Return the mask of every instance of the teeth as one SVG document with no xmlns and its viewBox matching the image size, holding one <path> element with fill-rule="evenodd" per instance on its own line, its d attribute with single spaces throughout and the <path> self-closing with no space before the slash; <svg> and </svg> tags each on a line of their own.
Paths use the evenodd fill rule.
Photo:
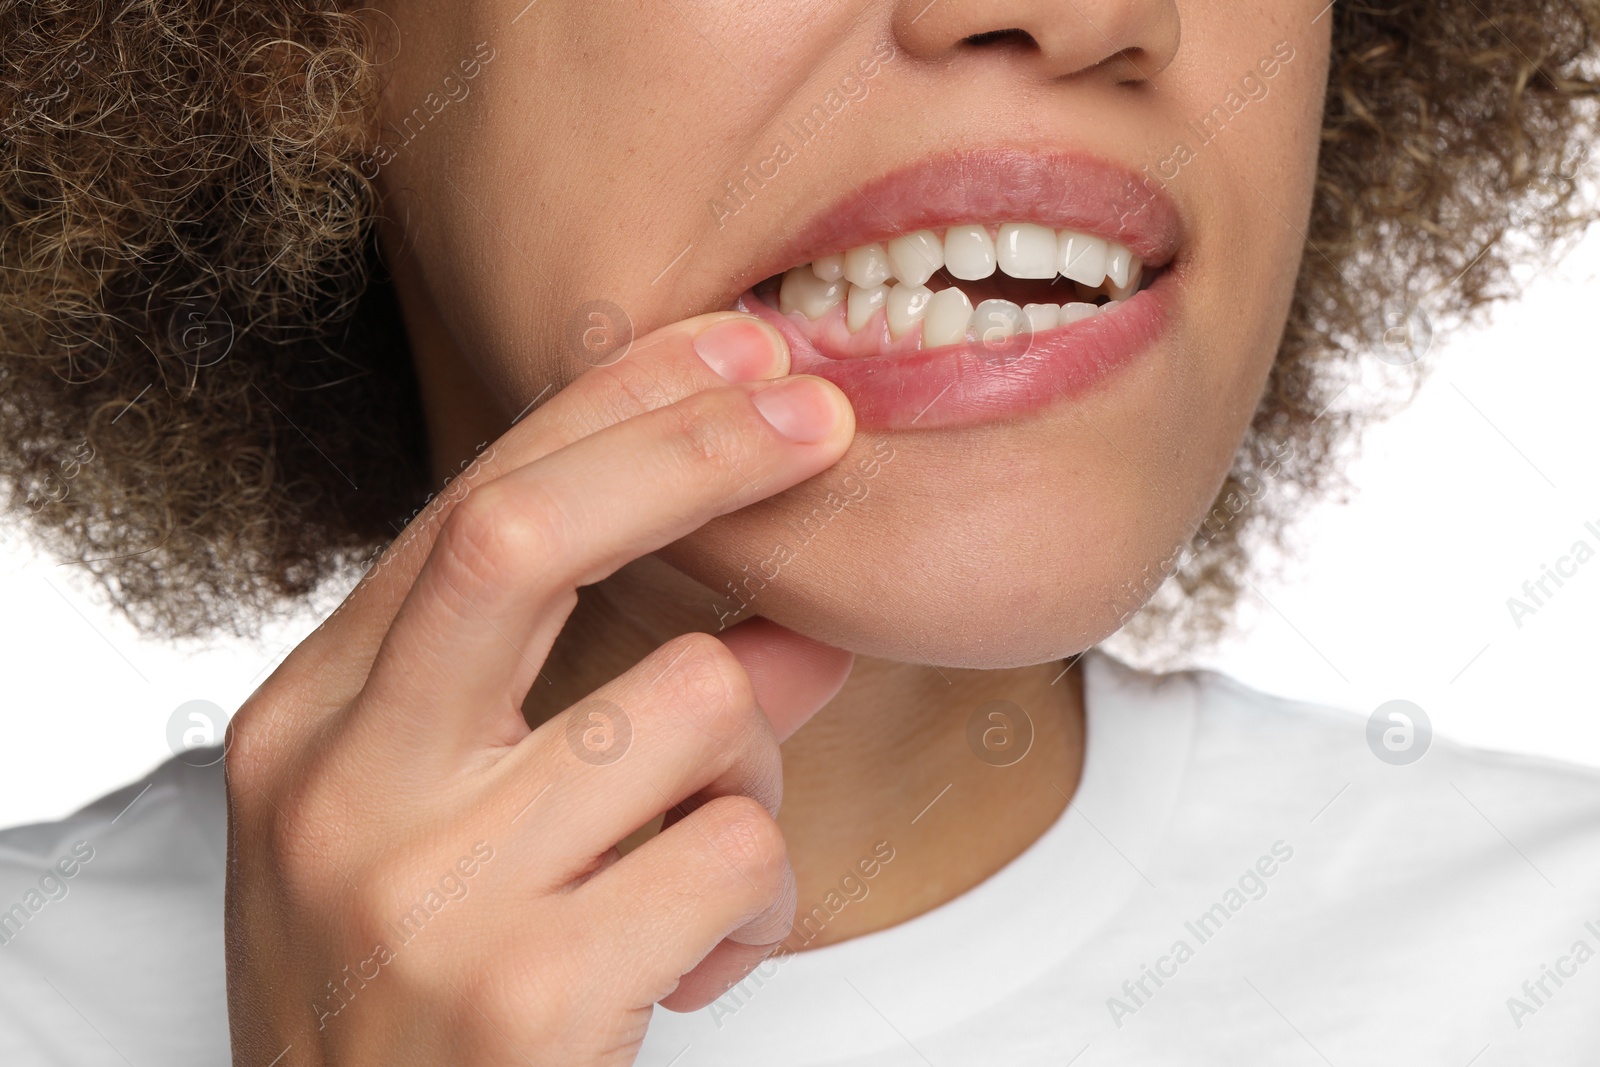
<svg viewBox="0 0 1600 1067">
<path fill-rule="evenodd" d="M 1111 301 L 1115 302 L 1128 299 L 1138 291 L 1142 278 L 1142 264 L 1139 257 L 1133 256 L 1131 260 L 1131 264 L 1125 273 L 1125 282 L 1117 282 L 1108 275 L 1108 283 L 1107 287 Z"/>
<path fill-rule="evenodd" d="M 989 277 L 995 270 L 997 263 L 996 249 L 986 227 L 974 225 L 948 227 L 944 241 L 945 268 L 951 276 L 960 280 L 977 280 Z"/>
<path fill-rule="evenodd" d="M 1109 246 L 1105 269 L 1106 277 L 1115 287 L 1126 287 L 1136 259 L 1130 251 L 1122 246 Z"/>
<path fill-rule="evenodd" d="M 894 277 L 907 284 L 918 286 L 924 285 L 933 274 L 945 264 L 943 241 L 930 230 L 920 230 L 888 242 L 887 251 Z"/>
<path fill-rule="evenodd" d="M 819 279 L 830 282 L 839 280 L 844 274 L 844 258 L 843 254 L 824 256 L 812 262 L 812 270 Z"/>
<path fill-rule="evenodd" d="M 897 340 L 923 320 L 933 293 L 923 285 L 897 284 L 889 290 L 886 305 L 886 314 L 891 337 Z"/>
<path fill-rule="evenodd" d="M 890 286 L 880 284 L 867 288 L 855 284 L 850 287 L 846 302 L 846 320 L 849 331 L 853 333 L 859 331 L 864 327 L 878 308 L 885 306 L 890 292 Z"/>
<path fill-rule="evenodd" d="M 1001 299 L 988 299 L 979 303 L 973 312 L 973 323 L 977 340 L 985 345 L 993 347 L 1021 332 L 1027 332 L 1028 321 L 1021 307 L 1013 302 Z"/>
<path fill-rule="evenodd" d="M 809 319 L 816 320 L 843 301 L 845 297 L 846 283 L 842 280 L 829 282 L 821 279 L 807 266 L 792 269 L 785 273 L 779 295 L 779 310 L 786 315 L 799 310 Z"/>
<path fill-rule="evenodd" d="M 1094 235 L 1024 222 L 1007 222 L 994 229 L 978 224 L 950 226 L 942 234 L 926 228 L 885 241 L 865 244 L 785 272 L 778 293 L 779 309 L 786 314 L 798 312 L 815 321 L 844 303 L 844 324 L 852 334 L 866 328 L 881 307 L 891 340 L 898 340 L 922 325 L 924 348 L 961 341 L 975 325 L 978 338 L 992 340 L 1067 326 L 1136 296 L 1144 277 L 1142 260 L 1127 247 Z M 1016 279 L 1066 281 L 1057 291 L 1074 299 L 1063 304 L 1016 304 L 1006 300 L 983 300 L 974 311 L 971 297 L 954 285 L 933 293 L 926 285 L 941 268 L 957 281 L 978 281 L 999 272 Z"/>
<path fill-rule="evenodd" d="M 1103 239 L 1071 231 L 1062 231 L 1058 236 L 1058 270 L 1064 277 L 1091 287 L 1097 287 L 1104 282 L 1109 251 L 1109 243 Z"/>
<path fill-rule="evenodd" d="M 1060 324 L 1060 306 L 1055 304 L 1035 304 L 1031 303 L 1023 306 L 1023 312 L 1028 321 L 1031 332 L 1036 333 L 1055 328 Z"/>
<path fill-rule="evenodd" d="M 1063 326 L 1091 317 L 1100 311 L 1098 307 L 1094 304 L 1078 302 L 1072 302 L 1061 305 L 1059 324 Z"/>
<path fill-rule="evenodd" d="M 873 243 L 851 249 L 844 254 L 844 275 L 853 285 L 868 288 L 879 285 L 894 276 L 883 244 Z"/>
<path fill-rule="evenodd" d="M 970 300 L 960 289 L 951 287 L 934 293 L 928 303 L 923 322 L 923 345 L 928 348 L 957 343 L 964 340 L 971 322 L 973 309 Z"/>
<path fill-rule="evenodd" d="M 1000 226 L 998 236 L 998 265 L 1000 270 L 1011 277 L 1022 279 L 1052 279 L 1057 273 L 1057 256 L 1058 250 L 1056 232 L 1049 228 L 1031 223 L 1009 223 Z"/>
</svg>

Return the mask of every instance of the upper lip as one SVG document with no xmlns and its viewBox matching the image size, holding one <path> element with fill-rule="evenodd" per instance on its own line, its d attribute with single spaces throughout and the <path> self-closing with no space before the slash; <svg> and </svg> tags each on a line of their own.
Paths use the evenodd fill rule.
<svg viewBox="0 0 1600 1067">
<path fill-rule="evenodd" d="M 1139 172 L 1082 153 L 1005 148 L 950 152 L 925 159 L 856 187 L 819 213 L 751 270 L 739 292 L 786 269 L 858 246 L 923 229 L 936 229 L 971 223 L 1032 222 L 1060 229 L 1072 229 L 1120 243 L 1139 256 L 1148 269 L 1160 268 L 1171 261 L 1182 241 L 1182 220 L 1172 200 Z"/>
</svg>

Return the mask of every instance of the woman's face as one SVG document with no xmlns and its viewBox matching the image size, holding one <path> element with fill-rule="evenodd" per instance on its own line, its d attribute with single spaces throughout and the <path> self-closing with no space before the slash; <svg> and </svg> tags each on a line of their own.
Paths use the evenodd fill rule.
<svg viewBox="0 0 1600 1067">
<path fill-rule="evenodd" d="M 710 624 L 757 614 L 866 655 L 983 668 L 1038 662 L 1079 651 L 1114 631 L 1208 509 L 1254 411 L 1289 308 L 1312 192 L 1329 42 L 1325 0 L 1066 0 L 821 0 L 757 3 L 728 0 L 486 0 L 464 5 L 393 2 L 374 20 L 395 47 L 382 115 L 386 145 L 370 161 L 395 224 L 386 236 L 412 332 L 430 404 L 481 413 L 471 439 L 495 435 L 532 402 L 617 354 L 607 341 L 743 301 L 790 336 L 795 368 L 835 379 L 856 404 L 859 432 L 845 461 L 807 484 L 719 520 L 659 555 L 692 579 L 669 592 Z M 962 338 L 964 302 L 977 305 L 972 337 Z"/>
</svg>

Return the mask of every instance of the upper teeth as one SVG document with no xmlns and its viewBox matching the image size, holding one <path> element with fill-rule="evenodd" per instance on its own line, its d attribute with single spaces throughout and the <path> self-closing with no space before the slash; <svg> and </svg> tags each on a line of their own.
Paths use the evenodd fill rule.
<svg viewBox="0 0 1600 1067">
<path fill-rule="evenodd" d="M 779 294 L 779 309 L 786 314 L 798 311 L 814 321 L 843 303 L 850 332 L 860 331 L 882 307 L 891 338 L 899 339 L 921 323 L 924 347 L 955 343 L 966 337 L 976 318 L 971 300 L 954 286 L 933 294 L 924 285 L 941 267 L 958 280 L 978 280 L 991 276 L 996 270 L 1019 279 L 1054 279 L 1057 275 L 1091 289 L 1103 287 L 1113 302 L 1129 298 L 1139 289 L 1142 261 L 1126 247 L 1091 234 L 1028 223 L 1003 223 L 993 231 L 982 225 L 950 226 L 942 233 L 924 229 L 884 242 L 874 242 L 791 269 L 784 275 Z M 1030 304 L 1023 308 L 1003 300 L 987 300 L 976 309 L 978 329 L 1037 331 L 1064 325 L 1102 310 L 1091 303 Z"/>
</svg>

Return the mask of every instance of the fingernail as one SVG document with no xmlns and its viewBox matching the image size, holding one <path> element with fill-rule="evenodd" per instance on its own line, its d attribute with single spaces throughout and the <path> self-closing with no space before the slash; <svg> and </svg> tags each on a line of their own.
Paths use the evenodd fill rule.
<svg viewBox="0 0 1600 1067">
<path fill-rule="evenodd" d="M 710 368 L 727 381 L 738 383 L 757 381 L 776 377 L 788 372 L 787 347 L 776 330 L 754 318 L 742 317 L 725 320 L 712 325 L 692 340 L 694 350 Z"/>
<path fill-rule="evenodd" d="M 764 418 L 782 435 L 797 442 L 812 443 L 826 439 L 840 422 L 841 414 L 833 389 L 821 379 L 810 377 L 797 377 L 780 382 L 753 394 L 752 401 Z"/>
</svg>

